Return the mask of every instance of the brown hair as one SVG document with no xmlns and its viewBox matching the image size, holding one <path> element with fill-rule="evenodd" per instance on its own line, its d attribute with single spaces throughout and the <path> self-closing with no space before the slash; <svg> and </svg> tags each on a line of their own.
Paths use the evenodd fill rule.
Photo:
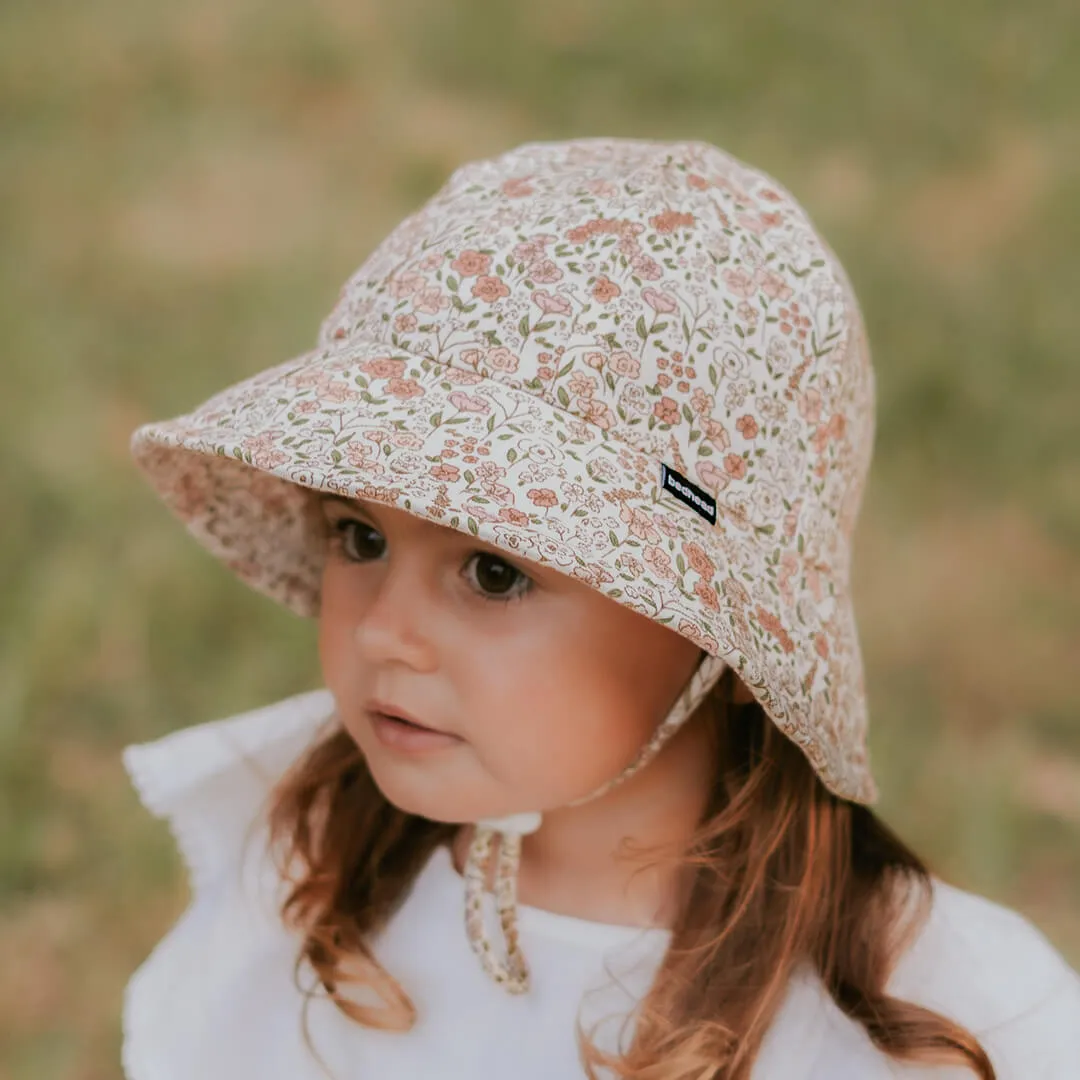
<svg viewBox="0 0 1080 1080">
<path fill-rule="evenodd" d="M 809 963 L 840 1010 L 862 1025 L 877 1048 L 899 1060 L 968 1066 L 979 1080 L 996 1080 L 992 1063 L 972 1032 L 938 1014 L 885 993 L 889 974 L 929 913 L 931 876 L 926 866 L 871 810 L 828 793 L 797 746 L 780 732 L 757 703 L 735 704 L 736 679 L 729 669 L 701 706 L 716 749 L 717 775 L 708 805 L 689 847 L 673 857 L 683 897 L 670 945 L 650 990 L 638 1008 L 632 1043 L 623 1055 L 604 1054 L 579 1027 L 582 1056 L 590 1079 L 602 1065 L 624 1080 L 745 1080 L 794 971 Z M 417 1013 L 404 988 L 375 960 L 366 942 L 390 918 L 435 847 L 452 839 L 458 828 L 398 811 L 380 794 L 351 736 L 337 729 L 303 756 L 275 789 L 270 815 L 270 836 L 291 886 L 281 914 L 304 937 L 294 975 L 306 958 L 319 983 L 304 995 L 327 994 L 345 1014 L 364 1026 L 407 1032 Z M 377 1006 L 356 999 L 350 988 L 375 997 Z"/>
</svg>

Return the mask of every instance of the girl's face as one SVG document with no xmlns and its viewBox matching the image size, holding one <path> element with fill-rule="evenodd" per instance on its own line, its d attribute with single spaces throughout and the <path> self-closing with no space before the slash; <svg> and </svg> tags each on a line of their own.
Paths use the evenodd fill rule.
<svg viewBox="0 0 1080 1080">
<path fill-rule="evenodd" d="M 319 645 L 324 681 L 334 696 L 341 722 L 359 746 L 381 791 L 400 810 L 455 824 L 524 811 L 555 809 L 586 795 L 621 772 L 653 734 L 696 668 L 702 652 L 690 641 L 561 572 L 507 554 L 472 537 L 380 503 L 324 497 L 321 502 L 329 537 L 322 587 Z M 423 734 L 377 718 L 367 708 L 373 699 L 443 734 Z"/>
</svg>

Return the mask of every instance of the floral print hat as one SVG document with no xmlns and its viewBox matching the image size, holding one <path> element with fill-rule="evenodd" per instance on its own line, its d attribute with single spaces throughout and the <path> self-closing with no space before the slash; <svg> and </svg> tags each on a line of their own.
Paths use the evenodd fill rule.
<svg viewBox="0 0 1080 1080">
<path fill-rule="evenodd" d="M 730 665 L 780 729 L 799 745 L 829 791 L 859 803 L 877 799 L 867 757 L 864 676 L 849 583 L 852 537 L 870 460 L 874 429 L 874 381 L 861 315 L 847 276 L 797 201 L 775 180 L 707 143 L 586 139 L 528 145 L 459 168 L 424 207 L 397 226 L 344 285 L 311 350 L 225 390 L 185 416 L 141 427 L 132 438 L 133 455 L 160 495 L 195 537 L 250 585 L 305 616 L 318 612 L 323 536 L 312 512 L 312 489 L 382 501 L 564 572 L 695 642 L 704 651 L 700 667 L 647 747 L 605 790 L 646 764 Z M 515 883 L 522 834 L 539 827 L 539 813 L 477 823 L 466 867 L 466 927 L 487 972 L 512 992 L 528 988 L 528 970 L 517 941 Z M 495 895 L 506 956 L 498 958 L 482 926 L 482 890 L 496 846 Z"/>
</svg>

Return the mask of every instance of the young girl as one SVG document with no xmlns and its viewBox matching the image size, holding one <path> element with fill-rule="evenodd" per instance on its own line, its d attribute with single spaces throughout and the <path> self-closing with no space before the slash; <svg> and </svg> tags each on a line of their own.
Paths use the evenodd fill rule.
<svg viewBox="0 0 1080 1080">
<path fill-rule="evenodd" d="M 250 585 L 317 622 L 325 688 L 125 750 L 125 763 L 148 809 L 170 821 L 192 876 L 193 904 L 132 978 L 125 997 L 124 1065 L 130 1080 L 621 1077 L 642 1080 L 876 1080 L 899 1077 L 1080 1078 L 1080 978 L 1021 915 L 939 881 L 868 807 L 877 799 L 866 751 L 866 694 L 849 582 L 852 536 L 872 451 L 874 383 L 859 309 L 843 270 L 794 198 L 769 177 L 707 144 L 585 140 L 531 145 L 461 168 L 422 210 L 399 225 L 346 284 L 312 351 L 225 390 L 188 415 L 135 432 L 134 458 L 187 529 Z"/>
</svg>

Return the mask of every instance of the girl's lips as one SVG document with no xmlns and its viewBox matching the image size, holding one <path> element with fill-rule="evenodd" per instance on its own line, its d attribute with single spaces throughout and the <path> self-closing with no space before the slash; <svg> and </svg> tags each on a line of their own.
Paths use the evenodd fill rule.
<svg viewBox="0 0 1080 1080">
<path fill-rule="evenodd" d="M 372 710 L 367 711 L 375 735 L 384 746 L 393 749 L 408 752 L 421 752 L 442 749 L 460 744 L 463 740 L 454 735 L 413 725 L 400 719 Z"/>
</svg>

